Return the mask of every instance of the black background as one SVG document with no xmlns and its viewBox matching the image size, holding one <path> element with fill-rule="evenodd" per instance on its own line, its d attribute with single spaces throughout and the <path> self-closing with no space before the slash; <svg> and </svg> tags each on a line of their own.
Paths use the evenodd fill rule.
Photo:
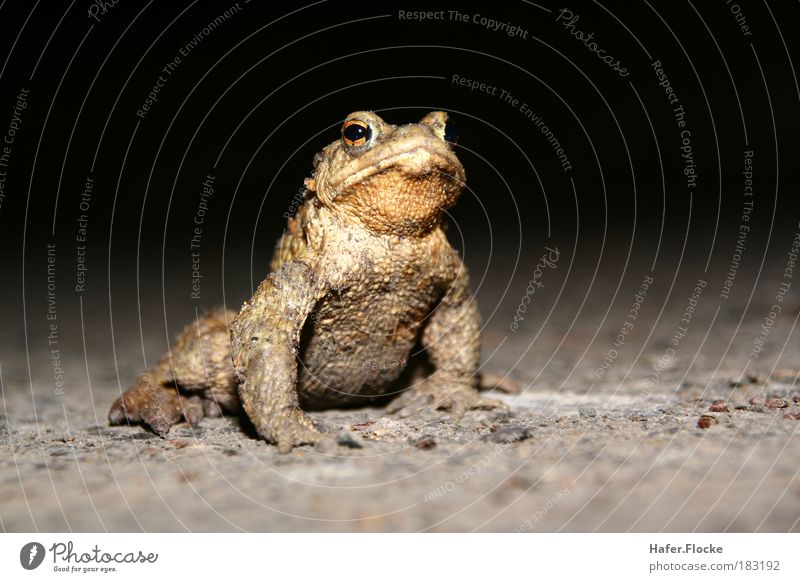
<svg viewBox="0 0 800 582">
<path fill-rule="evenodd" d="M 339 123 L 351 110 L 372 109 L 392 123 L 414 122 L 435 108 L 450 111 L 460 130 L 459 154 L 467 170 L 468 189 L 452 213 L 450 234 L 475 273 L 502 286 L 515 276 L 516 258 L 537 255 L 547 243 L 620 274 L 630 252 L 650 262 L 694 258 L 700 267 L 727 267 L 742 215 L 744 150 L 754 150 L 755 196 L 745 269 L 756 270 L 763 257 L 784 257 L 785 235 L 797 229 L 798 85 L 790 59 L 797 56 L 794 28 L 800 20 L 796 2 L 738 2 L 753 35 L 744 36 L 726 2 L 575 2 L 565 6 L 581 17 L 575 28 L 594 33 L 598 45 L 621 60 L 631 74 L 624 78 L 605 65 L 556 20 L 561 4 L 500 1 L 462 10 L 471 20 L 403 21 L 398 10 L 454 10 L 454 4 L 320 2 L 303 6 L 252 0 L 202 40 L 171 75 L 145 120 L 136 115 L 165 65 L 207 25 L 234 3 L 121 0 L 95 21 L 86 14 L 92 2 L 4 2 L 0 10 L 1 80 L 0 130 L 5 132 L 20 88 L 31 90 L 14 146 L 0 216 L 5 298 L 2 309 L 4 341 L 25 341 L 24 315 L 30 328 L 45 329 L 47 244 L 56 244 L 58 301 L 62 316 L 83 306 L 90 323 L 105 322 L 115 310 L 140 312 L 172 334 L 193 312 L 225 301 L 236 309 L 263 277 L 293 197 L 310 171 L 314 152 L 338 137 Z M 569 156 L 572 169 L 566 173 L 540 130 L 516 108 L 498 98 L 451 83 L 453 74 L 505 88 L 544 119 Z M 697 188 L 688 190 L 684 176 L 680 136 L 670 106 L 650 64 L 660 60 L 684 108 L 698 173 Z M 189 245 L 203 181 L 209 173 L 216 177 L 201 246 L 202 291 L 200 300 L 190 299 L 192 266 Z M 88 224 L 86 289 L 75 292 L 79 199 L 87 176 L 95 179 Z M 511 37 L 471 22 L 475 13 L 524 28 L 528 38 Z"/>
</svg>

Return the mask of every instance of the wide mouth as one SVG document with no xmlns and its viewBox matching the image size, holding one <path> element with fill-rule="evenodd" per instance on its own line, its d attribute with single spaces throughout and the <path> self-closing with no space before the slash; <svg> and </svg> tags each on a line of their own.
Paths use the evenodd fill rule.
<svg viewBox="0 0 800 582">
<path fill-rule="evenodd" d="M 427 137 L 422 136 L 395 143 L 383 144 L 365 153 L 346 164 L 342 171 L 330 180 L 330 185 L 336 189 L 344 188 L 360 182 L 376 174 L 398 167 L 407 167 L 409 172 L 426 173 L 438 171 L 454 180 L 463 181 L 463 170 L 460 163 L 446 145 Z"/>
</svg>

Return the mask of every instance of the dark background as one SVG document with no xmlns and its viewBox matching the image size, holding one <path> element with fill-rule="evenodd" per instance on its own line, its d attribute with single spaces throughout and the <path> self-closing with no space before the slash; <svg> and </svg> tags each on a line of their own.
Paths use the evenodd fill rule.
<svg viewBox="0 0 800 582">
<path fill-rule="evenodd" d="M 544 245 L 551 245 L 620 280 L 632 255 L 658 268 L 669 262 L 693 281 L 698 271 L 728 268 L 743 211 L 743 150 L 753 149 L 755 202 L 739 282 L 756 275 L 764 258 L 782 261 L 797 225 L 798 85 L 790 59 L 797 56 L 794 26 L 800 21 L 800 6 L 786 2 L 738 2 L 752 35 L 743 36 L 728 3 L 715 2 L 573 2 L 567 6 L 580 17 L 575 28 L 594 33 L 597 44 L 622 61 L 631 74 L 621 78 L 555 21 L 560 4 L 496 1 L 461 13 L 483 15 L 524 28 L 528 38 L 511 37 L 470 22 L 400 20 L 398 10 L 454 10 L 454 5 L 324 2 L 304 6 L 250 1 L 198 44 L 171 75 L 145 120 L 135 115 L 166 64 L 206 26 L 234 2 L 121 1 L 94 20 L 87 15 L 91 2 L 3 2 L 0 8 L 0 131 L 5 132 L 20 88 L 31 90 L 14 146 L 0 214 L 0 250 L 3 260 L 2 345 L 20 345 L 34 333 L 46 333 L 47 244 L 55 244 L 58 316 L 63 321 L 80 311 L 98 341 L 111 341 L 111 320 L 138 321 L 141 329 L 123 328 L 116 333 L 169 338 L 196 312 L 225 301 L 235 310 L 262 278 L 293 197 L 310 171 L 314 153 L 337 137 L 340 122 L 351 110 L 373 109 L 391 123 L 412 123 L 434 108 L 450 111 L 460 130 L 459 154 L 468 172 L 468 189 L 451 215 L 451 238 L 464 254 L 475 278 L 503 288 L 520 275 L 519 261 L 536 260 Z M 452 74 L 503 87 L 543 117 L 570 158 L 572 169 L 565 173 L 541 131 L 516 108 L 495 97 L 452 84 Z M 697 187 L 690 192 L 683 175 L 679 132 L 666 97 L 650 65 L 660 59 L 685 111 L 698 173 Z M 191 299 L 192 267 L 189 245 L 203 181 L 209 173 L 217 178 L 201 241 L 201 299 Z M 87 175 L 95 180 L 88 220 L 86 290 L 75 292 L 79 200 Z M 77 328 L 61 329 L 73 341 L 80 341 Z M 577 271 L 572 285 L 588 284 Z"/>
</svg>

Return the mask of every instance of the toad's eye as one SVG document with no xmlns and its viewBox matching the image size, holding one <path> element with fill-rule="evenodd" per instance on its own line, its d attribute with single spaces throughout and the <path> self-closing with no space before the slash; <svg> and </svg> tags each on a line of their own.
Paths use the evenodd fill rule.
<svg viewBox="0 0 800 582">
<path fill-rule="evenodd" d="M 368 143 L 372 137 L 372 130 L 366 122 L 358 119 L 353 119 L 345 122 L 341 131 L 343 141 L 346 146 L 351 147 L 360 147 Z"/>
<path fill-rule="evenodd" d="M 447 121 L 444 128 L 443 135 L 444 140 L 448 143 L 452 145 L 456 144 L 459 136 L 457 128 L 454 122 L 450 121 Z"/>
</svg>

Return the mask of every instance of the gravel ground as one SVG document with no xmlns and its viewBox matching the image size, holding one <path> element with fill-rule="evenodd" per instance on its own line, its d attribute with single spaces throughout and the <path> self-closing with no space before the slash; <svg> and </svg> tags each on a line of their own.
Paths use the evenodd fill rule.
<svg viewBox="0 0 800 582">
<path fill-rule="evenodd" d="M 798 342 L 794 329 L 797 312 L 786 309 L 774 322 L 765 350 L 758 359 L 750 356 L 777 280 L 765 279 L 751 299 L 744 292 L 739 303 L 718 299 L 719 278 L 711 278 L 683 336 L 680 327 L 695 281 L 672 285 L 659 274 L 622 346 L 613 344 L 635 302 L 644 270 L 632 268 L 617 294 L 615 284 L 597 284 L 598 296 L 586 300 L 586 287 L 562 294 L 567 273 L 554 270 L 546 288 L 535 298 L 538 306 L 513 333 L 509 327 L 520 298 L 479 283 L 478 297 L 487 320 L 484 352 L 488 371 L 507 371 L 525 387 L 520 395 L 500 395 L 510 406 L 509 413 L 471 412 L 457 425 L 436 412 L 400 421 L 379 408 L 317 413 L 340 444 L 282 455 L 256 438 L 238 418 L 206 419 L 197 430 L 180 425 L 164 440 L 139 427 L 109 427 L 104 419 L 110 403 L 141 366 L 139 335 L 119 315 L 113 353 L 103 333 L 88 335 L 63 347 L 68 384 L 64 395 L 55 394 L 44 341 L 29 330 L 31 372 L 28 376 L 24 344 L 3 364 L 3 408 L 0 412 L 0 527 L 6 531 L 421 531 L 800 531 L 800 389 L 795 382 Z M 521 269 L 511 289 L 525 289 L 527 270 Z M 160 348 L 154 339 L 143 347 L 154 357 Z"/>
</svg>

